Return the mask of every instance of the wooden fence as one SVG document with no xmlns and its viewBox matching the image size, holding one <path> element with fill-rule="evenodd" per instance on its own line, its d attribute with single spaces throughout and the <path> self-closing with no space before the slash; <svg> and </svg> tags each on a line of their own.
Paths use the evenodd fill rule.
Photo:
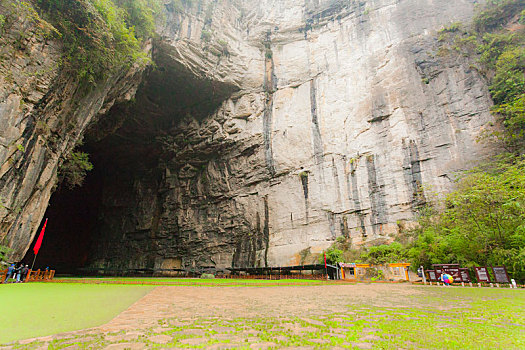
<svg viewBox="0 0 525 350">
<path fill-rule="evenodd" d="M 269 274 L 259 275 L 237 274 L 226 274 L 222 275 L 218 274 L 214 277 L 218 278 L 229 279 L 238 279 L 273 280 L 297 279 L 314 280 L 326 280 L 327 278 L 326 274 Z"/>
</svg>

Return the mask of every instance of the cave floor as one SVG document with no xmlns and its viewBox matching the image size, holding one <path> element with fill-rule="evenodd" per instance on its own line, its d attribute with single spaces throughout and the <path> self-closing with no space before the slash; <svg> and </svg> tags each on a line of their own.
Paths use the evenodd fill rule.
<svg viewBox="0 0 525 350">
<path fill-rule="evenodd" d="M 339 284 L 334 285 L 255 287 L 222 287 L 158 286 L 108 323 L 91 329 L 20 341 L 3 348 L 62 349 L 81 349 L 204 348 L 209 349 L 242 348 L 250 349 L 292 347 L 310 348 L 401 349 L 444 349 L 459 348 L 466 349 L 525 348 L 525 290 L 487 288 L 414 286 L 406 284 Z"/>
</svg>

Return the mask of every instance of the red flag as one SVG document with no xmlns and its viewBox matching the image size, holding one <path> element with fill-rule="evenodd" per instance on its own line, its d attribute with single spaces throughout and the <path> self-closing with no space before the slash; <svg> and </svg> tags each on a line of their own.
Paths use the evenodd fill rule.
<svg viewBox="0 0 525 350">
<path fill-rule="evenodd" d="M 42 229 L 35 245 L 33 249 L 35 254 L 36 255 L 37 255 L 41 246 L 45 230 L 47 222 L 48 219 L 46 217 L 46 220 Z"/>
<path fill-rule="evenodd" d="M 325 254 L 324 252 L 324 256 L 325 270 L 327 267 L 326 252 Z"/>
</svg>

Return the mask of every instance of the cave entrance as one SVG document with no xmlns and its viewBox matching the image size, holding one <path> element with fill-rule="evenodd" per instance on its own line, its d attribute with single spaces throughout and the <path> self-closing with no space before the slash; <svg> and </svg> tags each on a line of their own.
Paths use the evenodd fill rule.
<svg viewBox="0 0 525 350">
<path fill-rule="evenodd" d="M 88 128 L 81 151 L 89 153 L 94 168 L 87 176 L 82 187 L 69 189 L 64 181 L 52 196 L 45 215 L 49 220 L 43 244 L 34 268 L 44 268 L 48 266 L 62 273 L 76 274 L 98 267 L 106 273 L 122 273 L 132 267 L 146 271 L 154 268 L 156 251 L 161 248 L 154 239 L 157 234 L 157 228 L 162 205 L 163 168 L 158 165 L 170 161 L 173 145 L 166 147 L 171 131 L 177 128 L 178 122 L 189 115 L 199 121 L 205 118 L 236 90 L 232 85 L 207 79 L 187 69 L 174 54 L 173 47 L 156 43 L 154 50 L 155 67 L 146 72 L 133 101 L 114 105 L 109 112 Z M 34 241 L 24 259 L 25 263 L 32 264 Z"/>
</svg>

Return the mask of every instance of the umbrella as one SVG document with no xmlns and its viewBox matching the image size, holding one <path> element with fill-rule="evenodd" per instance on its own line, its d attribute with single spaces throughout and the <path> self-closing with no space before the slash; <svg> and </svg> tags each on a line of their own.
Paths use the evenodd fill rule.
<svg viewBox="0 0 525 350">
<path fill-rule="evenodd" d="M 442 277 L 443 282 L 445 283 L 452 284 L 453 282 L 453 277 L 451 275 L 447 274 L 443 274 Z"/>
</svg>

